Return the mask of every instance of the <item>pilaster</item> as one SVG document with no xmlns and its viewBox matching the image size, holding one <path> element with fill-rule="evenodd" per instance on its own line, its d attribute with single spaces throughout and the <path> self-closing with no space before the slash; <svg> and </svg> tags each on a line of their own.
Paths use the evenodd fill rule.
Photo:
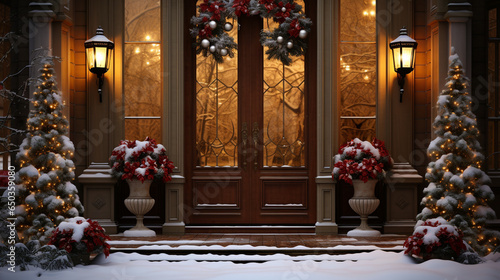
<svg viewBox="0 0 500 280">
<path fill-rule="evenodd" d="M 105 229 L 107 234 L 117 234 L 117 225 L 114 219 L 114 210 L 115 206 L 114 199 L 114 188 L 117 181 L 111 174 L 111 169 L 107 163 L 92 163 L 78 178 L 79 182 L 83 185 L 84 191 L 84 198 L 83 198 L 85 213 L 85 217 L 98 221 L 101 226 Z"/>
<path fill-rule="evenodd" d="M 177 175 L 172 175 L 172 181 L 165 183 L 165 222 L 163 225 L 162 233 L 169 235 L 182 235 L 185 233 L 184 212 L 184 199 L 183 192 L 185 180 L 184 177 Z"/>
<path fill-rule="evenodd" d="M 415 219 L 418 213 L 418 204 L 417 197 L 418 185 L 422 183 L 423 179 L 409 163 L 395 163 L 394 166 L 386 180 L 388 185 L 387 196 L 387 215 L 386 222 L 384 225 L 384 234 L 410 234 L 414 231 Z"/>
<path fill-rule="evenodd" d="M 338 234 L 338 226 L 335 221 L 335 184 L 331 176 L 316 176 L 317 196 L 317 221 L 315 225 L 315 230 L 316 234 L 321 235 Z"/>
<path fill-rule="evenodd" d="M 448 49 L 454 47 L 456 52 L 459 56 L 464 64 L 465 72 L 470 75 L 471 71 L 471 33 L 471 22 L 473 14 L 471 4 L 467 2 L 461 3 L 448 3 L 448 10 L 445 15 L 445 17 L 449 23 L 449 44 Z"/>
</svg>

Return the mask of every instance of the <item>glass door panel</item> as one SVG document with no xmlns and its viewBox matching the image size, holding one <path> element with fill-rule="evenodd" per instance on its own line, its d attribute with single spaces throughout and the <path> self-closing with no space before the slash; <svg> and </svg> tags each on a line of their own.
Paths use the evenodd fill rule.
<svg viewBox="0 0 500 280">
<path fill-rule="evenodd" d="M 262 167 L 305 167 L 305 104 L 304 83 L 305 77 L 304 73 L 305 65 L 303 56 L 299 57 L 292 56 L 292 63 L 288 66 L 275 59 L 269 60 L 266 55 L 267 47 L 265 47 L 263 58 L 264 67 L 263 80 L 263 162 Z M 264 28 L 272 30 L 278 27 L 278 23 L 264 18 Z M 295 1 L 303 7 L 304 7 L 304 1 Z"/>
<path fill-rule="evenodd" d="M 196 56 L 196 148 L 197 153 L 196 166 L 201 167 L 236 167 L 238 162 L 238 104 L 238 54 L 235 49 L 235 57 L 225 59 L 224 63 L 220 64 L 216 63 L 212 57 L 204 57 L 201 53 Z M 233 28 L 229 33 L 237 41 L 237 28 Z"/>
</svg>

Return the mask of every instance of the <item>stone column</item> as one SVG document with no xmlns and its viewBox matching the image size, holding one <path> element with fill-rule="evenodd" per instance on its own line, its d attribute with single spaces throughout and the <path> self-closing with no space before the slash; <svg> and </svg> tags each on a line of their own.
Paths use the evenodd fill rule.
<svg viewBox="0 0 500 280">
<path fill-rule="evenodd" d="M 34 61 L 35 58 L 42 56 L 51 55 L 52 44 L 51 43 L 52 38 L 51 23 L 57 15 L 53 10 L 53 3 L 46 3 L 39 1 L 41 2 L 31 2 L 29 5 L 29 60 L 35 63 L 31 66 L 30 77 L 38 77 L 38 71 L 41 67 L 41 62 L 39 59 Z M 35 90 L 34 85 L 30 85 L 30 97 Z"/>
<path fill-rule="evenodd" d="M 172 175 L 172 181 L 165 184 L 165 221 L 162 232 L 165 234 L 176 235 L 184 234 L 185 228 L 185 224 L 183 219 L 184 203 L 184 151 L 184 80 L 183 71 L 179 70 L 184 68 L 183 58 L 184 40 L 184 2 L 181 0 L 162 0 L 162 21 L 163 31 L 166 36 L 166 43 L 162 44 L 163 62 L 163 97 L 163 118 L 164 120 L 162 133 L 163 143 L 166 149 L 170 160 L 172 160 L 175 166 Z"/>
<path fill-rule="evenodd" d="M 464 64 L 465 72 L 470 75 L 471 71 L 471 20 L 473 15 L 471 3 L 466 2 L 460 3 L 448 3 L 448 10 L 445 15 L 445 17 L 449 23 L 449 43 L 448 50 L 452 47 L 454 47 L 456 52 L 459 56 Z"/>
<path fill-rule="evenodd" d="M 414 226 L 419 204 L 417 192 L 418 185 L 422 183 L 423 179 L 409 163 L 396 163 L 391 173 L 387 178 L 388 187 L 387 194 L 387 215 L 386 222 L 384 225 L 384 234 L 409 234 L 413 233 Z"/>
</svg>

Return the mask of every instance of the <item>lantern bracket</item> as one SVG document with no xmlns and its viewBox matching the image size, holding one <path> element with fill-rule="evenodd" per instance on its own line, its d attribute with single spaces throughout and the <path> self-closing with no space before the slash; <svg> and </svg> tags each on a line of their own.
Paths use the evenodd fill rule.
<svg viewBox="0 0 500 280">
<path fill-rule="evenodd" d="M 97 76 L 98 89 L 99 99 L 100 103 L 102 103 L 102 95 L 103 79 L 104 81 L 103 75 L 102 73 L 98 73 Z"/>
<path fill-rule="evenodd" d="M 405 77 L 406 75 L 407 74 L 398 72 L 397 75 L 398 84 L 400 88 L 400 103 L 402 103 L 402 99 L 404 91 L 404 89 Z"/>
</svg>

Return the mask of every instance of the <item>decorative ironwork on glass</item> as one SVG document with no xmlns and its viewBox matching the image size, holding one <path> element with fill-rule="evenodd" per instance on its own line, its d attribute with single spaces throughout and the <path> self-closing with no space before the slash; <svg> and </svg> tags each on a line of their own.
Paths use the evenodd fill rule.
<svg viewBox="0 0 500 280">
<path fill-rule="evenodd" d="M 211 57 L 205 57 L 200 54 L 197 55 L 196 72 L 196 143 L 197 159 L 196 166 L 205 167 L 238 167 L 238 87 L 237 50 L 234 58 L 227 58 L 223 64 L 219 64 Z M 230 32 L 233 37 L 237 39 L 237 27 Z"/>
<path fill-rule="evenodd" d="M 304 84 L 305 78 L 304 73 L 305 65 L 303 56 L 299 57 L 294 57 L 292 62 L 288 67 L 278 61 L 268 60 L 264 57 L 264 87 L 263 91 L 264 103 L 263 145 L 263 163 L 264 167 L 305 167 L 305 101 Z M 268 21 L 264 21 L 264 25 L 270 29 L 274 28 L 274 22 Z M 303 1 L 298 1 L 300 5 L 304 5 Z"/>
</svg>

